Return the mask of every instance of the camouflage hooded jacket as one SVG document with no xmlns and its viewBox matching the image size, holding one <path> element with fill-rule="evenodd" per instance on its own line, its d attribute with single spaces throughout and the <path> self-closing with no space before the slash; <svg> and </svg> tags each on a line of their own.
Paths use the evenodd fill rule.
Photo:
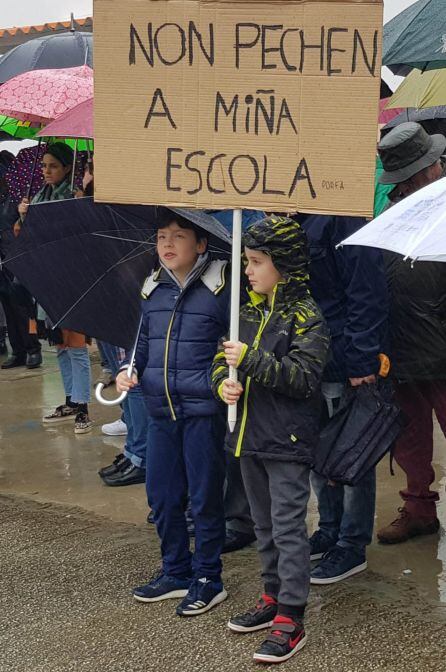
<svg viewBox="0 0 446 672">
<path fill-rule="evenodd" d="M 297 223 L 287 218 L 274 216 L 263 220 L 250 227 L 244 235 L 243 244 L 248 247 L 268 253 L 284 279 L 275 288 L 272 303 L 268 308 L 265 296 L 249 291 L 249 301 L 242 306 L 240 314 L 240 340 L 247 345 L 238 368 L 239 379 L 245 390 L 238 404 L 237 423 L 234 432 L 226 435 L 226 447 L 237 455 L 257 455 L 266 458 L 295 461 L 308 464 L 313 463 L 313 450 L 318 440 L 320 404 L 320 385 L 329 345 L 328 331 L 321 314 L 308 289 L 308 261 L 305 235 Z M 211 378 L 214 394 L 221 397 L 221 387 L 229 372 L 226 364 L 222 344 L 213 362 Z"/>
</svg>

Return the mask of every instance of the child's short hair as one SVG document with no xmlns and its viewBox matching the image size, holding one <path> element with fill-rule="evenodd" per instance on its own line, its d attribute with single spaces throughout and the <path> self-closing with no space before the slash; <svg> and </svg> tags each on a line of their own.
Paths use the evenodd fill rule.
<svg viewBox="0 0 446 672">
<path fill-rule="evenodd" d="M 207 231 L 199 227 L 192 222 L 181 216 L 167 209 L 163 209 L 158 215 L 156 225 L 157 231 L 166 228 L 175 222 L 180 228 L 193 231 L 198 243 L 204 239 L 208 242 L 209 236 Z"/>
</svg>

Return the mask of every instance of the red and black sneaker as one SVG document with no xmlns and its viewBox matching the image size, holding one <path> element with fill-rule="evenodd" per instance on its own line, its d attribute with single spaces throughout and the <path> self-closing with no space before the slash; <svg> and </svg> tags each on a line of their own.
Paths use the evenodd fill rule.
<svg viewBox="0 0 446 672">
<path fill-rule="evenodd" d="M 293 620 L 285 616 L 277 615 L 271 627 L 271 631 L 260 647 L 254 654 L 253 658 L 257 662 L 269 664 L 279 663 L 287 660 L 305 646 L 307 639 L 302 621 L 298 620 Z"/>
<path fill-rule="evenodd" d="M 277 613 L 277 601 L 269 595 L 263 594 L 257 602 L 255 607 L 243 614 L 237 615 L 229 620 L 227 627 L 234 632 L 241 633 L 253 632 L 262 629 L 269 628 L 272 624 Z"/>
</svg>

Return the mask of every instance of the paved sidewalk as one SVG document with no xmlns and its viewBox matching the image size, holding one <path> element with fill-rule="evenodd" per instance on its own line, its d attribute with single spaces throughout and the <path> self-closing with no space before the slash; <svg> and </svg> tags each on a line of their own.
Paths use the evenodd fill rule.
<svg viewBox="0 0 446 672">
<path fill-rule="evenodd" d="M 263 635 L 236 636 L 224 627 L 230 615 L 250 605 L 258 589 L 256 550 L 252 548 L 225 558 L 225 576 L 230 597 L 224 604 L 202 617 L 182 619 L 174 614 L 175 600 L 149 606 L 134 602 L 129 594 L 130 587 L 145 579 L 158 565 L 158 544 L 153 530 L 146 527 L 114 522 L 77 509 L 4 495 L 0 499 L 0 671 L 8 672 L 236 672 L 258 669 L 251 661 L 252 652 Z M 442 672 L 445 663 L 446 617 L 442 608 L 437 608 L 422 596 L 423 589 L 404 579 L 393 581 L 373 572 L 368 572 L 345 583 L 312 591 L 307 621 L 309 638 L 307 648 L 287 663 L 284 669 L 309 672 Z"/>
</svg>

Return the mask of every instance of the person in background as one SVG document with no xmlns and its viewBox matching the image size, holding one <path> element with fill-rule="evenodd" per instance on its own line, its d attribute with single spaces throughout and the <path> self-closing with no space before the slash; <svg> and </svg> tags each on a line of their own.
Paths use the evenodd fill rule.
<svg viewBox="0 0 446 672">
<path fill-rule="evenodd" d="M 435 413 L 442 431 L 446 436 L 446 264 L 438 262 L 406 262 L 401 255 L 385 252 L 385 261 L 390 293 L 390 330 L 392 350 L 392 373 L 395 384 L 396 398 L 408 421 L 396 443 L 393 456 L 406 475 L 407 485 L 400 493 L 403 503 L 395 520 L 378 531 L 379 542 L 390 544 L 403 542 L 414 536 L 437 534 L 440 526 L 435 507 L 440 495 L 431 487 L 436 477 L 432 466 L 433 454 L 433 413 Z M 382 139 L 378 147 L 384 169 L 379 180 L 384 184 L 397 184 L 389 196 L 389 206 L 446 175 L 446 137 L 440 134 L 428 135 L 420 124 L 409 122 L 398 125 Z"/>
<path fill-rule="evenodd" d="M 347 246 L 336 249 L 336 245 L 366 223 L 363 218 L 297 214 L 296 218 L 306 232 L 310 253 L 310 285 L 311 293 L 321 309 L 331 334 L 331 353 L 323 375 L 322 389 L 324 408 L 321 423 L 321 430 L 338 407 L 345 387 L 373 383 L 380 369 L 379 355 L 387 352 L 388 323 L 389 310 L 387 286 L 382 253 L 376 249 L 358 246 Z M 318 528 L 310 539 L 311 559 L 321 561 L 311 572 L 312 584 L 328 584 L 345 579 L 367 568 L 366 549 L 373 537 L 376 491 L 375 469 L 371 469 L 356 486 L 334 485 L 313 471 L 311 481 L 318 500 L 319 520 Z"/>
<path fill-rule="evenodd" d="M 70 330 L 51 329 L 49 331 L 49 339 L 50 343 L 57 346 L 57 358 L 65 393 L 65 402 L 43 418 L 43 424 L 50 425 L 74 420 L 74 434 L 85 434 L 92 430 L 93 425 L 88 412 L 88 403 L 90 399 L 91 377 L 91 369 L 86 336 Z M 75 197 L 71 188 L 71 173 L 73 166 L 74 156 L 72 150 L 65 144 L 58 142 L 48 145 L 41 164 L 45 184 L 32 199 L 31 203 L 35 204 L 48 201 L 69 199 Z M 18 208 L 20 218 L 15 225 L 15 233 L 19 236 L 21 226 L 28 212 L 30 205 L 28 199 L 23 199 Z"/>
<path fill-rule="evenodd" d="M 329 343 L 328 332 L 321 314 L 308 289 L 308 260 L 305 236 L 298 223 L 288 218 L 273 215 L 249 227 L 243 237 L 247 276 L 250 284 L 249 301 L 240 308 L 240 342 L 224 341 L 215 357 L 211 377 L 214 394 L 228 405 L 238 402 L 236 428 L 226 434 L 226 446 L 240 461 L 242 475 L 253 519 L 262 569 L 263 593 L 253 609 L 229 619 L 228 628 L 237 633 L 255 632 L 270 627 L 269 634 L 253 655 L 256 662 L 277 663 L 287 660 L 306 644 L 306 636 L 303 621 L 310 585 L 310 552 L 306 526 L 307 504 L 310 493 L 310 470 L 319 432 L 320 386 Z M 238 368 L 239 382 L 229 380 L 229 366 Z"/>
<path fill-rule="evenodd" d="M 25 366 L 30 369 L 38 368 L 42 364 L 41 347 L 35 328 L 36 305 L 28 291 L 4 268 L 0 268 L 0 299 L 5 323 L 0 328 L 0 346 L 2 354 L 7 354 L 5 336 L 7 331 L 12 353 L 1 365 L 2 370 Z M 5 256 L 7 247 L 14 238 L 12 231 L 17 218 L 17 208 L 11 201 L 8 185 L 5 176 L 15 158 L 12 154 L 6 151 L 0 151 L 0 259 Z"/>
</svg>

